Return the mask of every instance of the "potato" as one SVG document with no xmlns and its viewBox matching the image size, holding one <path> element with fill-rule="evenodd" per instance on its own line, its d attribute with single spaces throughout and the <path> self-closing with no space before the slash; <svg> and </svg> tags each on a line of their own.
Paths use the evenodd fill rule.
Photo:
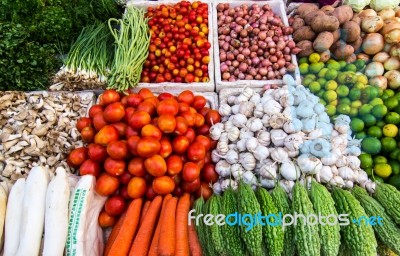
<svg viewBox="0 0 400 256">
<path fill-rule="evenodd" d="M 338 29 L 333 32 L 332 33 L 332 34 L 334 38 L 334 42 L 337 42 L 340 38 L 340 33 L 341 35 L 340 29 Z"/>
<path fill-rule="evenodd" d="M 347 63 L 351 63 L 357 60 L 357 56 L 355 54 L 351 54 L 350 56 L 345 59 L 345 60 Z"/>
<path fill-rule="evenodd" d="M 326 62 L 330 59 L 331 55 L 331 53 L 328 49 L 327 51 L 325 51 L 321 53 L 320 54 L 320 61 L 325 63 Z"/>
<path fill-rule="evenodd" d="M 305 21 L 301 18 L 295 18 L 292 25 L 293 30 L 295 31 L 304 26 L 305 26 Z"/>
<path fill-rule="evenodd" d="M 344 60 L 351 56 L 354 52 L 354 48 L 350 45 L 344 45 L 346 46 L 342 46 L 336 49 L 334 55 L 336 59 L 340 60 Z"/>
<path fill-rule="evenodd" d="M 313 53 L 314 53 L 312 42 L 308 40 L 304 40 L 299 42 L 295 45 L 299 48 L 303 50 L 299 52 L 298 56 L 300 57 L 304 57 L 308 56 Z"/>
<path fill-rule="evenodd" d="M 369 33 L 373 33 L 377 32 L 382 28 L 384 24 L 383 19 L 379 16 L 369 16 L 362 19 L 361 27 L 363 32 Z"/>
<path fill-rule="evenodd" d="M 310 26 L 304 26 L 297 30 L 293 33 L 293 38 L 295 42 L 299 42 L 305 40 L 313 41 L 315 39 L 316 35 L 316 33 L 312 30 Z"/>
<path fill-rule="evenodd" d="M 334 42 L 334 38 L 331 32 L 321 32 L 314 41 L 313 43 L 313 47 L 315 51 L 321 53 L 328 50 L 332 45 Z"/>
<path fill-rule="evenodd" d="M 354 49 L 355 53 L 361 52 L 362 48 L 361 50 L 361 46 L 363 41 L 361 37 L 358 38 L 358 39 L 351 43 L 350 44 Z"/>
<path fill-rule="evenodd" d="M 353 11 L 351 7 L 347 5 L 344 5 L 337 7 L 331 14 L 339 20 L 340 25 L 344 24 L 346 22 L 351 20 L 353 16 Z"/>
<path fill-rule="evenodd" d="M 303 18 L 310 12 L 311 12 L 315 11 L 319 9 L 317 4 L 309 3 L 302 3 L 297 9 L 296 13 L 300 15 L 301 18 Z"/>
<path fill-rule="evenodd" d="M 320 9 L 320 10 L 324 12 L 326 14 L 330 14 L 336 9 L 332 6 L 330 5 L 326 5 L 324 6 Z"/>
<path fill-rule="evenodd" d="M 337 18 L 333 16 L 323 15 L 325 16 L 316 16 L 313 20 L 311 26 L 311 27 L 316 33 L 327 31 L 332 32 L 338 29 L 340 24 Z"/>
<path fill-rule="evenodd" d="M 350 20 L 356 22 L 360 27 L 362 20 L 358 13 L 356 13 L 352 16 L 354 17 Z"/>
<path fill-rule="evenodd" d="M 341 38 L 348 43 L 350 43 L 356 41 L 360 36 L 360 31 L 361 33 L 360 27 L 356 22 L 352 21 L 348 21 L 343 24 L 341 32 Z"/>
<path fill-rule="evenodd" d="M 334 53 L 336 50 L 337 49 L 341 47 L 343 47 L 347 44 L 346 43 L 340 40 L 339 40 L 333 44 L 330 48 L 331 49 L 329 49 L 331 53 Z"/>
<path fill-rule="evenodd" d="M 362 18 L 362 19 L 369 16 L 377 16 L 377 14 L 375 10 L 371 9 L 366 9 L 362 11 L 359 14 L 360 18 Z"/>
<path fill-rule="evenodd" d="M 304 20 L 307 25 L 311 25 L 313 20 L 316 16 L 324 16 L 325 14 L 325 13 L 319 10 L 316 10 L 318 11 L 308 13 L 304 18 Z"/>
</svg>

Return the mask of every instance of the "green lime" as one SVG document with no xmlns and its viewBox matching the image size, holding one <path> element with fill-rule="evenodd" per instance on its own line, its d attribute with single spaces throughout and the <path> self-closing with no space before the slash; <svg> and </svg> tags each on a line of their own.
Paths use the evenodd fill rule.
<svg viewBox="0 0 400 256">
<path fill-rule="evenodd" d="M 362 102 L 360 100 L 356 100 L 351 102 L 351 107 L 359 109 L 362 105 Z"/>
<path fill-rule="evenodd" d="M 319 97 L 320 99 L 323 98 L 325 91 L 323 90 L 319 90 L 321 91 L 318 91 L 315 95 Z"/>
<path fill-rule="evenodd" d="M 378 95 L 380 98 L 383 94 L 383 89 L 379 87 L 378 88 L 379 93 Z"/>
<path fill-rule="evenodd" d="M 350 123 L 350 127 L 352 131 L 359 132 L 363 131 L 364 127 L 364 123 L 361 119 L 357 118 L 353 118 Z"/>
<path fill-rule="evenodd" d="M 364 84 L 360 82 L 356 82 L 353 86 L 352 88 L 363 89 L 365 89 L 367 86 Z"/>
<path fill-rule="evenodd" d="M 351 107 L 350 113 L 348 115 L 351 117 L 357 117 L 358 115 L 358 109 L 354 107 Z"/>
<path fill-rule="evenodd" d="M 390 176 L 392 172 L 391 166 L 388 164 L 377 164 L 374 166 L 374 170 L 375 174 L 382 178 L 386 178 Z"/>
<path fill-rule="evenodd" d="M 341 114 L 345 114 L 348 115 L 350 113 L 351 109 L 349 105 L 347 104 L 339 104 L 337 107 L 337 112 Z"/>
<path fill-rule="evenodd" d="M 376 118 L 371 114 L 366 114 L 362 116 L 361 117 L 362 121 L 363 120 L 366 127 L 370 127 L 376 124 Z"/>
<path fill-rule="evenodd" d="M 335 91 L 331 90 L 328 90 L 324 92 L 324 96 L 323 97 L 327 102 L 331 102 L 337 99 L 337 93 Z"/>
<path fill-rule="evenodd" d="M 363 131 L 361 132 L 356 133 L 355 138 L 361 140 L 359 139 L 363 139 L 367 137 L 367 134 Z"/>
<path fill-rule="evenodd" d="M 386 157 L 379 155 L 377 156 L 375 156 L 373 160 L 373 163 L 376 164 L 385 164 L 389 161 L 386 159 Z"/>
<path fill-rule="evenodd" d="M 330 70 L 334 70 L 339 71 L 341 68 L 339 63 L 333 60 L 334 61 L 328 61 L 327 68 Z"/>
<path fill-rule="evenodd" d="M 320 91 L 321 90 L 321 86 L 318 82 L 314 81 L 315 82 L 311 82 L 309 85 L 309 88 L 311 92 L 315 94 L 316 93 Z"/>
<path fill-rule="evenodd" d="M 313 74 L 317 74 L 324 66 L 324 64 L 322 63 L 313 63 L 309 65 L 308 71 Z"/>
<path fill-rule="evenodd" d="M 358 71 L 363 69 L 366 65 L 365 61 L 364 61 L 360 59 L 359 59 L 355 61 L 354 64 L 356 67 Z"/>
<path fill-rule="evenodd" d="M 308 59 L 310 63 L 318 63 L 320 60 L 320 55 L 317 53 L 313 53 L 309 55 Z"/>
<path fill-rule="evenodd" d="M 308 73 L 309 71 L 309 64 L 305 63 L 303 63 L 299 65 L 299 70 L 302 75 L 304 75 Z"/>
<path fill-rule="evenodd" d="M 369 89 L 370 91 L 370 97 L 373 99 L 378 97 L 379 95 L 379 88 L 374 86 L 371 86 L 367 87 L 371 89 Z"/>
<path fill-rule="evenodd" d="M 400 92 L 398 92 L 394 95 L 399 101 L 400 99 Z"/>
<path fill-rule="evenodd" d="M 328 105 L 327 104 L 327 102 L 321 98 L 320 97 L 319 103 L 320 103 L 324 106 Z"/>
<path fill-rule="evenodd" d="M 327 80 L 323 78 L 320 78 L 316 81 L 322 86 L 320 87 L 324 87 L 327 81 Z"/>
<path fill-rule="evenodd" d="M 345 68 L 347 64 L 346 61 L 342 60 L 341 59 L 338 63 L 340 64 L 341 68 L 341 69 Z"/>
<path fill-rule="evenodd" d="M 332 105 L 329 105 L 329 103 L 326 107 L 326 114 L 327 112 L 328 116 L 332 116 L 335 115 L 336 111 L 336 107 Z"/>
<path fill-rule="evenodd" d="M 302 82 L 303 85 L 307 87 L 311 82 L 315 81 L 316 80 L 309 77 L 305 77 Z"/>
<path fill-rule="evenodd" d="M 396 97 L 391 97 L 389 98 L 385 100 L 384 99 L 384 104 L 387 108 L 388 110 L 392 110 L 399 105 L 399 102 Z"/>
<path fill-rule="evenodd" d="M 393 174 L 397 175 L 398 174 L 400 173 L 400 162 L 396 160 L 389 160 L 388 164 L 391 166 Z"/>
<path fill-rule="evenodd" d="M 380 105 L 384 105 L 384 103 L 382 99 L 380 98 L 375 98 L 373 99 L 368 103 L 373 106 Z"/>
<path fill-rule="evenodd" d="M 308 63 L 309 59 L 308 61 L 308 57 L 301 57 L 298 62 L 299 64 Z"/>
<path fill-rule="evenodd" d="M 333 69 L 328 69 L 328 70 L 325 75 L 325 77 L 327 80 L 331 80 L 336 79 L 336 78 L 338 75 L 338 71 Z"/>
<path fill-rule="evenodd" d="M 400 105 L 397 106 L 397 107 L 393 109 L 393 111 L 399 114 L 400 114 Z"/>
<path fill-rule="evenodd" d="M 334 80 L 330 80 L 326 82 L 325 85 L 325 89 L 328 90 L 336 90 L 338 86 L 337 82 Z"/>
<path fill-rule="evenodd" d="M 385 137 L 381 139 L 382 150 L 386 152 L 390 152 L 397 148 L 397 143 L 395 139 L 391 137 Z"/>
<path fill-rule="evenodd" d="M 318 77 L 320 78 L 324 78 L 327 72 L 328 72 L 328 68 L 322 68 L 318 73 Z"/>
<path fill-rule="evenodd" d="M 337 99 L 333 101 L 328 104 L 332 105 L 336 107 L 338 104 L 338 100 Z"/>
<path fill-rule="evenodd" d="M 385 122 L 388 124 L 393 124 L 397 125 L 400 121 L 400 114 L 399 114 L 395 112 L 389 112 L 385 117 Z"/>
<path fill-rule="evenodd" d="M 360 115 L 362 115 L 369 114 L 371 111 L 373 107 L 372 105 L 368 104 L 364 104 L 364 105 L 360 107 L 359 111 Z"/>
<path fill-rule="evenodd" d="M 381 97 L 383 100 L 387 99 L 391 97 L 395 96 L 395 92 L 391 89 L 387 89 L 383 90 L 383 93 Z"/>
<path fill-rule="evenodd" d="M 346 97 L 349 93 L 350 90 L 349 89 L 346 85 L 339 85 L 337 89 L 336 90 L 337 93 L 339 97 Z"/>
<path fill-rule="evenodd" d="M 365 172 L 366 172 L 368 176 L 371 176 L 373 173 L 373 168 L 371 167 L 367 167 L 369 168 L 363 168 Z"/>
<path fill-rule="evenodd" d="M 367 87 L 361 90 L 361 98 L 363 102 L 368 102 L 372 99 L 371 94 L 371 89 L 370 91 L 369 87 Z"/>
<path fill-rule="evenodd" d="M 380 127 L 381 128 L 382 128 L 386 125 L 384 121 L 380 120 L 376 122 L 376 126 Z"/>
<path fill-rule="evenodd" d="M 368 128 L 367 133 L 370 136 L 377 138 L 381 138 L 382 136 L 382 132 L 381 128 L 380 128 L 376 126 L 372 126 Z"/>
<path fill-rule="evenodd" d="M 374 175 L 376 176 L 371 177 L 374 182 L 380 183 L 384 183 L 384 179 L 382 177 L 378 176 Z"/>
<path fill-rule="evenodd" d="M 352 64 L 347 64 L 344 68 L 345 71 L 351 71 L 356 72 L 357 70 L 357 69 L 356 65 Z"/>
<path fill-rule="evenodd" d="M 390 158 L 393 159 L 397 160 L 400 155 L 400 148 L 397 148 L 391 152 L 390 153 Z"/>
<path fill-rule="evenodd" d="M 395 187 L 399 190 L 400 190 L 400 176 L 399 174 L 395 174 L 397 175 L 393 175 L 392 178 L 391 176 L 387 182 L 389 184 Z"/>
<path fill-rule="evenodd" d="M 379 105 L 376 105 L 372 108 L 371 113 L 377 118 L 382 118 L 386 115 L 388 111 L 386 106 L 382 104 L 377 104 Z"/>
<path fill-rule="evenodd" d="M 378 154 L 381 150 L 381 143 L 379 140 L 379 139 L 372 137 L 368 137 L 364 139 L 363 140 L 361 143 L 361 147 L 364 152 L 371 154 Z"/>
<path fill-rule="evenodd" d="M 343 84 L 355 84 L 353 83 L 357 82 L 357 77 L 354 73 L 346 71 L 347 72 L 343 72 L 339 73 L 337 79 L 336 79 L 338 83 Z"/>
<path fill-rule="evenodd" d="M 349 93 L 349 98 L 352 100 L 359 100 L 361 97 L 361 90 L 357 88 L 352 88 Z"/>
<path fill-rule="evenodd" d="M 348 98 L 342 98 L 339 100 L 339 104 L 351 105 L 352 103 L 352 101 Z"/>
<path fill-rule="evenodd" d="M 359 157 L 361 164 L 360 163 L 361 168 L 366 169 L 364 168 L 369 168 L 373 166 L 373 162 L 372 158 L 370 154 L 362 153 Z"/>
</svg>

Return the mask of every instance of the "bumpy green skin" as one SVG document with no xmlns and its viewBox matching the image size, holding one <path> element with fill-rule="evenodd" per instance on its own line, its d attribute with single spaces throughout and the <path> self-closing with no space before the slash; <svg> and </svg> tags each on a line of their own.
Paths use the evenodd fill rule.
<svg viewBox="0 0 400 256">
<path fill-rule="evenodd" d="M 378 242 L 377 252 L 379 256 L 397 256 L 399 255 L 395 253 L 389 248 L 381 242 Z"/>
<path fill-rule="evenodd" d="M 278 186 L 277 186 L 271 191 L 271 196 L 274 202 L 277 207 L 278 212 L 282 213 L 282 216 L 286 214 L 291 214 L 293 213 L 290 200 L 287 195 L 287 194 L 283 189 L 282 187 Z M 295 251 L 296 247 L 295 248 L 294 233 L 294 228 L 292 225 L 290 226 L 285 227 L 284 232 L 284 249 L 282 255 L 283 256 L 291 256 L 295 255 Z"/>
<path fill-rule="evenodd" d="M 211 232 L 212 234 L 211 226 L 208 226 L 204 224 L 205 236 L 205 240 L 206 238 L 205 244 L 206 248 L 205 252 L 206 256 L 218 256 L 218 254 L 215 249 L 213 242 L 210 240 L 212 235 Z M 203 215 L 204 213 L 203 219 L 205 215 L 211 213 L 211 198 L 213 197 L 210 197 L 206 202 L 204 206 L 204 210 Z"/>
<path fill-rule="evenodd" d="M 268 255 L 273 256 L 279 256 L 282 254 L 283 250 L 284 234 L 281 225 L 274 226 L 266 224 L 263 228 L 263 235 L 265 244 L 268 251 Z M 262 188 L 257 188 L 256 195 L 261 208 L 261 212 L 264 217 L 270 215 L 268 214 L 273 214 L 278 215 L 279 212 L 271 196 L 266 189 Z"/>
<path fill-rule="evenodd" d="M 238 192 L 238 205 L 239 213 L 243 215 L 246 214 L 256 215 L 261 212 L 260 206 L 258 202 L 255 194 L 251 187 L 247 183 L 246 185 L 242 180 L 239 185 Z M 245 225 L 241 225 L 241 235 L 246 246 L 247 250 L 251 256 L 259 256 L 263 255 L 262 248 L 262 225 L 255 225 L 251 230 L 247 231 Z"/>
<path fill-rule="evenodd" d="M 303 218 L 298 218 L 297 225 L 295 225 L 295 236 L 297 252 L 298 256 L 316 256 L 320 255 L 321 246 L 318 231 L 318 225 L 306 225 Z M 313 209 L 313 205 L 308 197 L 308 192 L 306 188 L 298 182 L 294 186 L 292 191 L 293 195 L 293 211 L 298 214 L 303 214 L 304 216 L 308 216 L 315 213 Z"/>
<path fill-rule="evenodd" d="M 220 256 L 222 256 L 227 255 L 225 250 L 224 249 L 224 244 L 222 232 L 222 226 L 220 226 L 214 223 L 215 224 L 210 226 L 210 230 L 211 230 L 209 239 L 210 239 L 209 243 L 213 244 L 214 249 L 216 254 Z M 209 213 L 213 215 L 215 221 L 215 217 L 219 214 L 221 214 L 222 202 L 222 197 L 219 195 L 214 195 L 209 198 L 210 203 L 209 206 Z"/>
<path fill-rule="evenodd" d="M 206 231 L 204 223 L 201 218 L 197 226 L 195 226 L 201 246 L 202 246 L 202 251 L 203 251 L 205 255 L 211 255 L 208 252 L 207 244 L 208 244 L 207 240 Z M 196 211 L 196 216 L 198 216 L 200 214 L 204 214 L 205 212 L 205 202 L 203 197 L 200 197 L 200 198 L 196 200 L 194 204 L 194 208 Z"/>
<path fill-rule="evenodd" d="M 375 192 L 373 195 L 378 201 L 385 209 L 388 214 L 393 219 L 396 224 L 400 226 L 400 191 L 398 190 L 393 186 L 389 184 L 379 183 L 376 187 Z"/>
<path fill-rule="evenodd" d="M 339 188 L 335 188 L 332 193 L 332 194 L 338 214 L 349 214 L 348 219 L 350 220 L 350 224 L 345 226 L 341 226 L 341 234 L 346 245 L 351 255 L 356 256 L 375 256 L 376 254 L 377 241 L 376 240 L 373 229 L 370 225 L 358 225 L 352 222 L 353 218 L 357 220 L 361 217 L 367 215 L 362 207 L 355 197 L 348 191 Z"/>
<path fill-rule="evenodd" d="M 313 182 L 311 188 L 310 198 L 312 202 L 316 215 L 327 216 L 333 214 L 337 216 L 337 212 L 335 208 L 335 204 L 331 195 L 327 189 L 322 185 L 316 182 Z M 338 222 L 336 225 L 318 225 L 319 229 L 319 233 L 321 241 L 321 254 L 325 256 L 334 256 L 338 255 L 340 244 L 340 227 Z"/>
<path fill-rule="evenodd" d="M 237 225 L 231 226 L 226 224 L 222 226 L 222 232 L 224 240 L 224 246 L 226 250 L 228 255 L 233 256 L 241 256 L 246 254 L 245 246 L 241 238 L 240 229 Z M 238 212 L 237 196 L 235 192 L 230 188 L 224 191 L 222 198 L 222 209 L 221 213 L 227 216 L 236 212 Z"/>
<path fill-rule="evenodd" d="M 352 192 L 353 194 L 361 204 L 368 216 L 379 216 L 383 218 L 383 225 L 373 225 L 373 228 L 381 241 L 395 253 L 400 254 L 400 229 L 396 227 L 396 225 L 388 215 L 385 211 L 384 207 L 377 201 L 374 198 L 370 197 L 366 190 L 360 187 L 355 186 Z"/>
</svg>

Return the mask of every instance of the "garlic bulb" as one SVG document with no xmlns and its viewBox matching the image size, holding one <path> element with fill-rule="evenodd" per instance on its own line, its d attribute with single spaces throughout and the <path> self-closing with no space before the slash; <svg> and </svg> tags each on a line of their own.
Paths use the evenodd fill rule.
<svg viewBox="0 0 400 256">
<path fill-rule="evenodd" d="M 285 180 L 281 180 L 280 179 L 279 184 L 288 194 L 291 193 L 292 190 L 295 183 L 294 181 Z"/>
<path fill-rule="evenodd" d="M 270 145 L 271 140 L 270 133 L 267 131 L 262 131 L 264 130 L 257 132 L 257 139 L 259 144 L 263 146 L 267 146 L 266 147 Z"/>
<path fill-rule="evenodd" d="M 300 171 L 296 165 L 291 161 L 287 162 L 282 163 L 279 169 L 280 171 L 280 173 L 284 179 L 289 180 L 295 181 L 296 180 L 300 177 Z"/>
<path fill-rule="evenodd" d="M 259 173 L 261 177 L 269 179 L 275 179 L 277 176 L 277 170 L 278 168 L 276 164 L 264 164 L 260 169 Z"/>
<path fill-rule="evenodd" d="M 310 145 L 310 153 L 317 157 L 321 158 L 329 155 L 331 150 L 331 145 L 327 140 L 320 138 L 313 140 Z"/>
<path fill-rule="evenodd" d="M 230 131 L 234 126 L 235 128 L 235 126 L 231 120 L 229 120 L 225 122 L 224 125 L 224 130 L 226 131 Z"/>
<path fill-rule="evenodd" d="M 255 169 L 256 165 L 256 160 L 253 155 L 254 154 L 250 153 L 246 152 L 248 153 L 241 153 L 239 156 L 239 163 L 241 163 L 244 169 L 248 171 L 251 171 Z"/>
<path fill-rule="evenodd" d="M 279 147 L 275 147 L 270 149 L 270 155 L 273 160 L 279 163 L 281 163 L 289 161 L 288 153 L 286 152 L 284 148 Z"/>
<path fill-rule="evenodd" d="M 238 96 L 237 96 L 234 103 L 237 105 L 238 105 L 242 102 L 247 102 L 249 98 L 248 98 L 244 95 L 242 93 Z"/>
<path fill-rule="evenodd" d="M 246 140 L 246 147 L 249 152 L 254 152 L 258 146 L 258 141 L 255 137 L 251 137 Z"/>
<path fill-rule="evenodd" d="M 256 132 L 262 129 L 263 128 L 263 124 L 261 120 L 260 119 L 255 117 L 252 117 L 247 121 L 246 126 L 250 131 L 255 132 Z"/>
<path fill-rule="evenodd" d="M 353 170 L 350 168 L 346 166 L 338 168 L 339 174 L 339 176 L 343 178 L 345 180 L 354 180 L 355 176 Z"/>
<path fill-rule="evenodd" d="M 253 117 L 262 118 L 264 115 L 263 105 L 260 103 L 258 103 L 255 107 L 253 114 L 255 116 Z"/>
<path fill-rule="evenodd" d="M 217 144 L 216 151 L 217 149 L 218 154 L 223 155 L 224 155 L 229 151 L 229 147 L 227 143 L 225 142 L 219 141 Z"/>
<path fill-rule="evenodd" d="M 234 150 L 233 151 L 232 149 L 228 151 L 224 157 L 226 161 L 230 164 L 236 164 L 238 162 L 239 158 L 239 157 L 238 153 Z"/>
<path fill-rule="evenodd" d="M 250 99 L 252 96 L 257 95 L 253 89 L 249 87 L 245 87 L 247 88 L 244 88 L 242 93 L 246 98 Z"/>
<path fill-rule="evenodd" d="M 241 128 L 245 127 L 247 121 L 247 117 L 244 115 L 240 113 L 234 115 L 232 121 L 235 126 L 239 128 Z"/>
<path fill-rule="evenodd" d="M 269 127 L 269 124 L 271 116 L 270 115 L 264 114 L 261 120 L 264 126 L 265 127 Z"/>
<path fill-rule="evenodd" d="M 224 160 L 220 160 L 215 166 L 215 171 L 222 177 L 229 177 L 231 173 L 230 174 L 230 169 L 231 165 L 226 161 Z"/>
<path fill-rule="evenodd" d="M 254 151 L 253 154 L 256 159 L 260 161 L 264 160 L 264 159 L 268 158 L 269 154 L 269 151 L 267 147 L 260 145 L 258 145 Z"/>
<path fill-rule="evenodd" d="M 221 159 L 217 151 L 215 150 L 216 149 L 212 150 L 211 154 L 211 158 L 212 162 L 217 163 Z"/>
<path fill-rule="evenodd" d="M 314 114 L 314 109 L 313 111 L 314 105 L 314 104 L 308 101 L 302 101 L 298 106 L 296 109 L 296 113 L 299 118 L 311 118 Z"/>
<path fill-rule="evenodd" d="M 276 184 L 275 180 L 271 179 L 267 179 L 262 177 L 260 177 L 260 183 L 262 187 L 269 189 L 271 189 L 275 187 L 275 182 Z"/>
<path fill-rule="evenodd" d="M 242 177 L 242 176 L 244 172 L 243 168 L 241 164 L 233 164 L 231 167 L 231 171 L 232 175 L 234 178 L 236 180 Z"/>
<path fill-rule="evenodd" d="M 228 131 L 228 137 L 229 141 L 233 142 L 237 140 L 238 139 L 239 139 L 240 132 L 239 128 L 235 127 L 233 127 L 229 130 Z"/>
<path fill-rule="evenodd" d="M 233 105 L 235 103 L 236 97 L 237 96 L 231 95 L 229 96 L 228 96 L 227 100 L 228 104 Z"/>
<path fill-rule="evenodd" d="M 254 107 L 255 107 L 254 103 L 250 102 L 241 102 L 239 106 L 239 112 L 247 117 L 252 117 L 253 115 Z"/>
<path fill-rule="evenodd" d="M 269 125 L 274 129 L 279 129 L 283 127 L 287 119 L 282 113 L 278 113 L 273 115 L 272 115 L 269 120 Z"/>
<path fill-rule="evenodd" d="M 245 151 L 247 150 L 246 145 L 246 143 L 247 139 L 242 139 L 240 140 L 236 143 L 238 151 L 241 152 Z"/>
<path fill-rule="evenodd" d="M 252 95 L 249 101 L 255 104 L 256 105 L 260 103 L 261 101 L 261 97 L 259 93 L 254 93 L 253 97 Z"/>
<path fill-rule="evenodd" d="M 213 193 L 218 195 L 222 193 L 222 191 L 223 191 L 221 187 L 221 183 L 219 182 L 217 182 L 212 185 Z"/>
<path fill-rule="evenodd" d="M 211 126 L 211 128 L 209 130 L 210 138 L 213 140 L 219 140 L 219 139 L 221 135 L 224 130 L 224 125 L 222 123 L 218 123 Z"/>
<path fill-rule="evenodd" d="M 254 133 L 250 131 L 246 126 L 244 129 L 243 127 L 240 131 L 239 135 L 239 139 L 246 139 L 246 140 L 250 138 L 254 137 Z"/>
<path fill-rule="evenodd" d="M 231 108 L 231 109 L 232 114 L 236 114 L 235 115 L 239 113 L 239 105 L 233 105 Z"/>
<path fill-rule="evenodd" d="M 299 133 L 295 133 L 287 136 L 286 137 L 284 140 L 284 146 L 290 151 L 295 151 L 299 150 L 301 146 L 303 143 L 303 136 Z"/>
<path fill-rule="evenodd" d="M 329 182 L 330 185 L 339 187 L 343 187 L 345 184 L 343 179 L 339 176 L 334 176 Z"/>
<path fill-rule="evenodd" d="M 316 174 L 320 172 L 322 168 L 322 165 L 321 160 L 309 154 L 301 154 L 297 159 L 297 163 L 302 173 L 307 174 Z"/>
<path fill-rule="evenodd" d="M 357 156 L 347 156 L 347 164 L 351 169 L 356 170 L 360 168 L 360 166 L 361 162 Z"/>
<path fill-rule="evenodd" d="M 301 131 L 303 126 L 302 122 L 298 119 L 296 118 L 294 118 L 290 121 L 288 121 L 284 123 L 283 128 L 285 132 L 289 134 L 294 133 Z"/>
<path fill-rule="evenodd" d="M 283 130 L 279 129 L 272 129 L 270 132 L 272 142 L 275 146 L 280 147 L 284 146 L 285 139 L 287 135 Z"/>
<path fill-rule="evenodd" d="M 257 179 L 253 172 L 249 171 L 248 171 L 244 172 L 244 173 L 242 177 L 244 182 L 251 185 L 254 185 L 258 183 L 257 180 Z"/>
<path fill-rule="evenodd" d="M 333 175 L 331 167 L 329 166 L 324 165 L 321 169 L 321 170 L 319 174 L 320 179 L 322 183 L 328 183 L 333 177 Z"/>
<path fill-rule="evenodd" d="M 276 114 L 281 112 L 282 110 L 282 106 L 276 101 L 271 99 L 271 100 L 266 101 L 263 105 L 264 113 L 270 115 Z"/>
<path fill-rule="evenodd" d="M 221 104 L 221 106 L 219 108 L 219 114 L 222 116 L 229 116 L 231 113 L 231 107 L 227 104 Z"/>
</svg>

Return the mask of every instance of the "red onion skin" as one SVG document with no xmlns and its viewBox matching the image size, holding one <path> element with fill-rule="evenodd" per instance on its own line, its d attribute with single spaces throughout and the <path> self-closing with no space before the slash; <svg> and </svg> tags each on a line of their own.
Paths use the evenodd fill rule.
<svg viewBox="0 0 400 256">
<path fill-rule="evenodd" d="M 249 56 L 251 52 L 250 49 L 246 48 L 245 48 L 241 51 L 244 56 L 247 57 Z"/>
<path fill-rule="evenodd" d="M 275 73 L 272 71 L 268 71 L 267 78 L 270 79 L 270 80 L 275 78 Z"/>
<path fill-rule="evenodd" d="M 258 49 L 258 45 L 253 45 L 250 47 L 250 51 L 252 52 L 256 52 Z"/>
<path fill-rule="evenodd" d="M 291 55 L 285 55 L 284 57 L 286 61 L 290 62 L 292 59 Z"/>
<path fill-rule="evenodd" d="M 253 78 L 256 80 L 262 80 L 263 77 L 259 74 L 258 74 Z"/>
<path fill-rule="evenodd" d="M 232 61 L 233 60 L 235 59 L 235 55 L 231 52 L 228 52 L 227 55 L 227 59 Z"/>
<path fill-rule="evenodd" d="M 240 25 L 236 25 L 234 29 L 234 30 L 236 33 L 240 33 L 243 29 L 244 28 Z"/>
<path fill-rule="evenodd" d="M 233 73 L 235 69 L 235 67 L 234 66 L 230 66 L 228 67 L 229 73 Z"/>
<path fill-rule="evenodd" d="M 245 77 L 245 80 L 253 80 L 253 76 L 249 74 L 248 73 Z"/>
<path fill-rule="evenodd" d="M 228 66 L 224 63 L 221 63 L 220 68 L 222 73 L 226 72 L 228 70 Z"/>
<path fill-rule="evenodd" d="M 257 52 L 258 57 L 259 56 L 262 56 L 263 54 L 263 50 L 261 49 L 260 48 Z"/>
<path fill-rule="evenodd" d="M 274 48 L 270 48 L 269 51 L 270 54 L 275 54 L 276 53 L 276 49 Z"/>
<path fill-rule="evenodd" d="M 236 56 L 239 54 L 239 50 L 238 49 L 234 49 L 233 52 L 234 56 Z M 236 58 L 237 58 L 238 57 L 236 57 Z"/>
<path fill-rule="evenodd" d="M 296 55 L 297 54 L 301 52 L 303 50 L 300 48 L 296 47 L 292 49 L 291 52 L 291 53 Z"/>
<path fill-rule="evenodd" d="M 253 59 L 252 57 L 252 63 L 255 67 L 256 66 L 260 63 L 260 59 L 258 57 L 254 57 Z"/>
<path fill-rule="evenodd" d="M 228 51 L 230 46 L 229 43 L 225 42 L 224 42 L 222 46 L 222 49 L 226 51 Z"/>
<path fill-rule="evenodd" d="M 274 56 L 270 56 L 269 60 L 273 63 L 276 63 L 278 60 L 277 56 L 273 55 Z"/>
<path fill-rule="evenodd" d="M 234 76 L 238 76 L 240 72 L 239 69 L 236 69 L 233 73 Z"/>
<path fill-rule="evenodd" d="M 224 72 L 222 75 L 222 79 L 224 80 L 228 80 L 230 77 L 230 73 L 228 72 Z"/>
<path fill-rule="evenodd" d="M 286 70 L 289 72 L 294 72 L 296 68 L 297 67 L 293 64 L 291 64 L 287 66 Z"/>
<path fill-rule="evenodd" d="M 257 75 L 257 71 L 256 68 L 252 68 L 249 70 L 249 74 L 253 76 Z"/>
<path fill-rule="evenodd" d="M 220 56 L 220 61 L 225 62 L 227 58 L 227 56 L 225 52 L 221 52 L 219 58 Z"/>
<path fill-rule="evenodd" d="M 273 65 L 273 69 L 276 70 L 278 70 L 280 67 L 278 63 L 274 63 Z"/>
<path fill-rule="evenodd" d="M 244 72 L 247 71 L 248 67 L 249 66 L 245 63 L 241 63 L 239 66 L 239 70 L 240 72 Z"/>
<path fill-rule="evenodd" d="M 240 63 L 238 62 L 240 61 L 235 60 L 233 61 L 232 62 L 232 66 L 236 68 L 238 67 Z"/>
<path fill-rule="evenodd" d="M 285 59 L 282 58 L 278 60 L 277 63 L 279 67 L 279 68 L 283 68 L 284 67 L 286 63 Z"/>
<path fill-rule="evenodd" d="M 289 47 L 285 47 L 283 50 L 283 53 L 286 55 L 290 54 L 291 49 Z"/>
<path fill-rule="evenodd" d="M 243 73 L 239 73 L 238 78 L 238 79 L 242 80 L 245 79 L 245 75 Z"/>
<path fill-rule="evenodd" d="M 229 60 L 228 60 L 225 62 L 228 67 L 232 65 L 232 62 Z"/>
<path fill-rule="evenodd" d="M 257 52 L 253 51 L 250 53 L 250 58 L 254 58 L 257 57 Z"/>
<path fill-rule="evenodd" d="M 259 74 L 263 76 L 267 75 L 268 74 L 268 70 L 265 68 L 260 68 L 259 70 Z"/>
<path fill-rule="evenodd" d="M 280 76 L 281 74 L 282 76 L 286 74 L 286 69 L 284 68 L 283 68 L 279 69 Z"/>
<path fill-rule="evenodd" d="M 236 81 L 235 77 L 231 76 L 228 81 L 231 82 L 232 82 Z"/>
</svg>

